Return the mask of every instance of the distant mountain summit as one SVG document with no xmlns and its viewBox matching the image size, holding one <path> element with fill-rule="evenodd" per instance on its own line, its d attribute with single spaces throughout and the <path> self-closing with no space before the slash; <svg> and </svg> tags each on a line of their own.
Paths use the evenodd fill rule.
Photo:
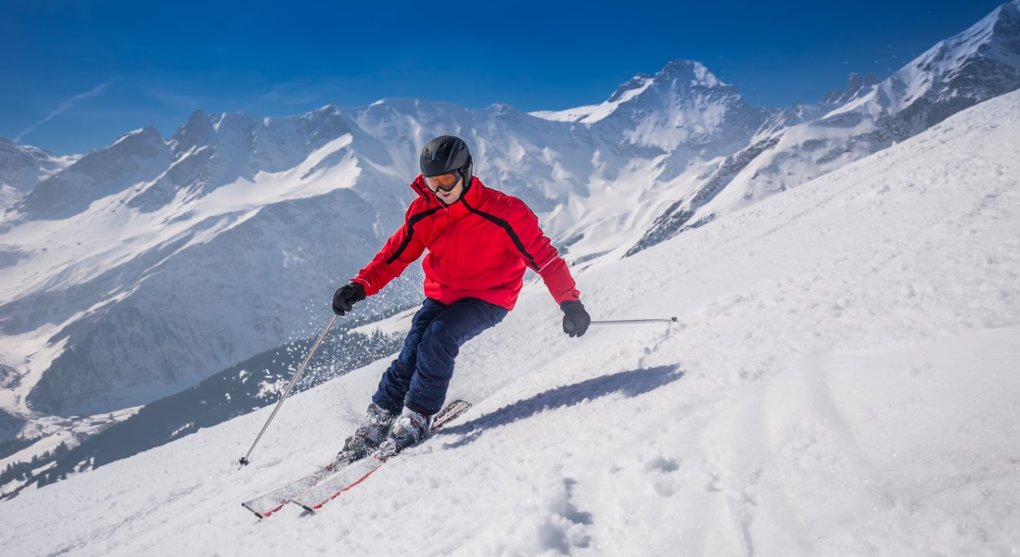
<svg viewBox="0 0 1020 557">
<path fill-rule="evenodd" d="M 73 163 L 78 157 L 57 157 L 37 147 L 16 144 L 4 138 L 0 138 L 0 211 L 16 202 L 26 193 L 46 178 Z"/>
<path fill-rule="evenodd" d="M 865 110 L 886 112 L 891 120 L 886 127 L 900 139 L 915 135 L 961 110 L 1000 94 L 1020 88 L 1020 2 L 1015 0 L 1001 6 L 966 31 L 939 43 L 880 83 L 865 101 Z"/>
<path fill-rule="evenodd" d="M 682 147 L 690 158 L 704 149 L 712 150 L 712 154 L 737 148 L 744 143 L 766 118 L 768 111 L 748 105 L 735 86 L 722 82 L 705 66 L 699 62 L 687 60 L 673 60 L 654 75 L 638 74 L 622 85 L 604 103 L 556 112 L 532 112 L 536 117 L 591 126 L 596 133 L 614 136 L 636 146 L 656 148 L 671 153 Z"/>
<path fill-rule="evenodd" d="M 79 159 L 62 171 L 39 183 L 8 211 L 14 215 L 7 221 L 22 220 L 61 220 L 77 215 L 89 208 L 92 203 L 106 196 L 118 193 L 135 184 L 155 179 L 165 170 L 171 159 L 171 152 L 156 129 L 152 126 L 126 133 L 116 140 L 111 146 L 93 151 Z"/>
<path fill-rule="evenodd" d="M 749 144 L 730 155 L 702 179 L 695 191 L 675 200 L 628 252 L 632 254 L 671 237 L 685 229 L 709 222 L 717 215 L 734 210 L 795 186 L 880 150 L 929 128 L 961 110 L 991 98 L 1020 88 L 1020 1 L 1015 0 L 997 8 L 990 14 L 963 32 L 937 44 L 886 79 L 876 83 L 852 75 L 847 91 L 829 95 L 820 105 L 785 110 L 774 113 Z"/>
</svg>

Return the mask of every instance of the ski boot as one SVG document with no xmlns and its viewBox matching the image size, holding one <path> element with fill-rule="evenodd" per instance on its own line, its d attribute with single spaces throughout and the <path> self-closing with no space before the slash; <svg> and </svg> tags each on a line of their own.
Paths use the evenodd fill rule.
<svg viewBox="0 0 1020 557">
<path fill-rule="evenodd" d="M 379 446 L 378 454 L 384 460 L 390 458 L 406 448 L 417 443 L 425 438 L 429 433 L 432 417 L 406 408 L 393 424 L 386 438 Z"/>
<path fill-rule="evenodd" d="M 366 414 L 362 419 L 354 434 L 347 438 L 342 448 L 334 461 L 334 465 L 345 465 L 367 456 L 383 442 L 398 416 L 373 402 L 368 407 Z"/>
</svg>

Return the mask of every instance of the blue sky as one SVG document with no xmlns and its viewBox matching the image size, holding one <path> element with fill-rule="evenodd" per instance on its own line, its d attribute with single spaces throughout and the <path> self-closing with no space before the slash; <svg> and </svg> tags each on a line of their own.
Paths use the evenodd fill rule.
<svg viewBox="0 0 1020 557">
<path fill-rule="evenodd" d="M 673 58 L 700 60 L 723 80 L 737 85 L 750 102 L 766 107 L 818 101 L 827 91 L 843 87 L 850 72 L 873 73 L 882 79 L 936 42 L 967 28 L 1002 2 L 978 0 L 860 0 L 850 3 L 822 3 L 815 1 L 737 2 L 554 2 L 515 1 L 497 2 L 310 2 L 208 1 L 0 0 L 0 136 L 59 154 L 79 153 L 111 144 L 121 133 L 152 124 L 167 137 L 195 110 L 275 116 L 299 114 L 329 103 L 358 107 L 386 97 L 419 97 L 479 108 L 501 101 L 522 110 L 561 109 L 600 102 L 636 73 L 655 73 Z"/>
</svg>

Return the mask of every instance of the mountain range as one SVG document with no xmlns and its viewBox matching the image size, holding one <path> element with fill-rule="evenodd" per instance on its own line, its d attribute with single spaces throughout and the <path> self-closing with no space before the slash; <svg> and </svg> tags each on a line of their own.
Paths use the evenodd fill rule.
<svg viewBox="0 0 1020 557">
<path fill-rule="evenodd" d="M 462 136 L 473 149 L 476 173 L 488 185 L 524 199 L 538 213 L 547 233 L 578 271 L 629 256 L 891 146 L 925 130 L 965 108 L 1020 87 L 1020 0 L 1013 0 L 959 34 L 937 44 L 883 81 L 853 77 L 847 87 L 816 104 L 774 109 L 753 106 L 699 62 L 676 59 L 654 75 L 638 74 L 598 105 L 526 114 L 502 103 L 479 110 L 417 99 L 386 99 L 358 109 L 327 106 L 300 116 L 278 118 L 196 112 L 168 139 L 151 127 L 129 132 L 111 145 L 80 156 L 56 158 L 36 148 L 0 141 L 0 164 L 4 209 L 0 219 L 0 430 L 9 438 L 56 438 L 75 426 L 83 430 L 133 415 L 137 408 L 186 389 L 249 357 L 314 334 L 328 318 L 330 292 L 365 264 L 400 222 L 413 191 L 406 185 L 417 172 L 417 151 L 429 138 L 446 132 Z M 420 270 L 416 269 L 364 305 L 364 320 L 383 317 L 420 303 Z"/>
</svg>

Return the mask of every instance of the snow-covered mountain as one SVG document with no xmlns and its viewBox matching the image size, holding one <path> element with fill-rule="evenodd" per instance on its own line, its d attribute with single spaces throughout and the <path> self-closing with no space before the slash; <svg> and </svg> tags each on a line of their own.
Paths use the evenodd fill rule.
<svg viewBox="0 0 1020 557">
<path fill-rule="evenodd" d="M 5 555 L 265 555 L 330 553 L 356 555 L 1010 555 L 1020 551 L 1017 416 L 1020 321 L 1020 91 L 983 102 L 906 141 L 627 258 L 603 261 L 577 273 L 587 306 L 598 319 L 680 316 L 677 325 L 594 326 L 579 340 L 559 331 L 559 311 L 541 284 L 529 284 L 508 319 L 463 347 L 450 395 L 476 403 L 460 422 L 391 462 L 312 516 L 289 507 L 260 523 L 237 503 L 329 460 L 364 410 L 386 361 L 377 362 L 293 398 L 283 408 L 243 471 L 236 464 L 270 413 L 268 408 L 201 431 L 175 442 L 0 503 L 0 551 Z M 400 331 L 408 322 L 405 313 L 382 325 Z"/>
<path fill-rule="evenodd" d="M 758 132 L 748 145 L 729 157 L 698 183 L 694 193 L 679 196 L 629 252 L 634 253 L 688 228 L 695 227 L 720 215 L 803 183 L 921 132 L 962 109 L 1020 87 L 1020 1 L 1014 0 L 1003 5 L 962 33 L 940 42 L 883 81 L 873 85 L 863 78 L 852 76 L 846 92 L 830 96 L 818 106 L 795 112 L 785 111 Z M 822 109 L 825 113 L 816 118 L 810 116 Z"/>
<path fill-rule="evenodd" d="M 63 157 L 55 156 L 37 147 L 16 144 L 0 137 L 0 210 L 12 204 L 43 180 L 74 162 L 77 156 Z"/>
<path fill-rule="evenodd" d="M 490 185 L 520 196 L 546 217 L 548 231 L 580 256 L 618 247 L 627 230 L 640 231 L 662 207 L 641 210 L 639 201 L 669 184 L 655 181 L 664 164 L 676 164 L 680 149 L 665 151 L 652 134 L 621 141 L 621 133 L 655 129 L 656 123 L 643 123 L 631 130 L 586 129 L 540 119 L 499 105 L 481 111 L 416 100 L 386 100 L 362 109 L 344 110 L 332 106 L 294 118 L 260 119 L 243 115 L 197 113 L 168 141 L 150 127 L 126 135 L 108 148 L 95 151 L 36 187 L 4 214 L 0 242 L 12 247 L 21 261 L 2 276 L 2 331 L 15 341 L 3 347 L 8 362 L 28 362 L 19 392 L 34 411 L 63 415 L 89 415 L 140 404 L 189 385 L 253 353 L 271 348 L 297 331 L 310 332 L 308 303 L 319 302 L 318 315 L 327 310 L 328 290 L 368 261 L 382 239 L 397 227 L 412 192 L 405 184 L 415 175 L 417 148 L 438 130 L 461 134 L 474 146 L 477 172 Z M 728 87 L 724 93 L 706 91 L 719 84 L 699 65 L 699 83 L 687 83 L 691 76 L 672 65 L 655 77 L 637 113 L 668 112 L 690 98 L 676 95 L 678 89 L 719 93 L 718 104 L 749 110 Z M 746 140 L 747 131 L 734 132 L 724 116 L 708 123 L 688 106 L 686 120 L 661 123 L 675 136 L 666 143 L 690 145 L 699 137 L 698 157 L 719 158 Z M 419 297 L 413 276 L 406 281 L 408 295 L 383 297 L 378 311 L 390 311 Z M 584 233 L 610 223 L 585 249 Z M 636 121 L 622 117 L 604 117 L 605 125 Z M 698 105 L 703 109 L 716 101 L 706 96 Z"/>
<path fill-rule="evenodd" d="M 91 152 L 39 183 L 0 215 L 0 405 L 10 430 L 23 422 L 36 436 L 76 427 L 85 432 L 134 413 L 138 406 L 177 392 L 254 355 L 317 332 L 328 316 L 332 289 L 356 271 L 398 225 L 412 193 L 406 183 L 416 174 L 418 149 L 434 134 L 461 134 L 473 148 L 477 174 L 490 185 L 526 199 L 577 271 L 602 265 L 837 168 L 900 140 L 972 102 L 1015 89 L 1018 0 L 1013 0 L 959 36 L 945 41 L 881 84 L 854 78 L 847 90 L 820 103 L 775 110 L 755 108 L 698 62 L 674 61 L 654 75 L 637 75 L 600 105 L 558 113 L 526 114 L 502 104 L 479 110 L 413 99 L 386 99 L 361 108 L 328 107 L 286 119 L 197 112 L 169 139 L 149 127 L 126 134 L 111 146 Z M 363 306 L 366 320 L 391 313 L 420 301 L 417 270 Z"/>
<path fill-rule="evenodd" d="M 722 82 L 707 68 L 697 61 L 677 60 L 671 62 L 653 76 L 639 74 L 620 87 L 603 104 L 556 112 L 533 112 L 532 115 L 555 121 L 569 122 L 587 125 L 616 142 L 639 147 L 655 148 L 675 156 L 683 154 L 689 159 L 698 156 L 710 158 L 720 153 L 731 152 L 744 146 L 766 118 L 768 111 L 749 105 L 734 86 Z"/>
</svg>

